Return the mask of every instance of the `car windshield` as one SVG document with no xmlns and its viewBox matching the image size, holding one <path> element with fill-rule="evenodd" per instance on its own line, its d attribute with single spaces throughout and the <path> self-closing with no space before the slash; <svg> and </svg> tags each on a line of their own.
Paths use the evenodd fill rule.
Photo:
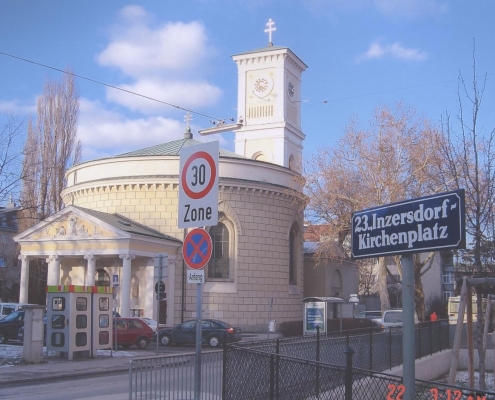
<svg viewBox="0 0 495 400">
<path fill-rule="evenodd" d="M 18 311 L 10 314 L 4 318 L 3 317 L 3 321 L 14 321 L 18 319 L 19 319 L 20 314 L 22 314 L 22 312 Z"/>
<path fill-rule="evenodd" d="M 402 312 L 388 312 L 390 313 L 385 313 L 384 320 L 384 322 L 391 322 L 393 323 L 398 322 L 402 322 Z"/>
</svg>

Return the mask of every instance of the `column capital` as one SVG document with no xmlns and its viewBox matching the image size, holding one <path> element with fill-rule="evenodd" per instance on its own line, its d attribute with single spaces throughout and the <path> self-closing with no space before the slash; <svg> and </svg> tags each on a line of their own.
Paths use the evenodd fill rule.
<svg viewBox="0 0 495 400">
<path fill-rule="evenodd" d="M 133 254 L 128 253 L 126 254 L 120 254 L 119 257 L 120 258 L 125 260 L 126 259 L 132 260 L 135 259 L 135 255 Z"/>
<path fill-rule="evenodd" d="M 18 257 L 18 261 L 19 260 L 23 262 L 31 260 L 30 259 L 30 257 L 26 255 L 19 255 Z"/>
<path fill-rule="evenodd" d="M 97 258 L 98 257 L 93 254 L 86 254 L 82 257 L 85 257 L 83 258 L 89 261 L 92 260 L 96 260 Z"/>
<path fill-rule="evenodd" d="M 59 261 L 60 257 L 59 255 L 51 255 L 46 258 L 47 263 L 50 263 L 54 261 Z"/>
</svg>

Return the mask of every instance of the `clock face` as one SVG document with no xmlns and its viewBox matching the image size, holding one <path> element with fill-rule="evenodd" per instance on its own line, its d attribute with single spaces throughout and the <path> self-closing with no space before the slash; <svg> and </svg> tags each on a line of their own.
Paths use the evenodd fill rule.
<svg viewBox="0 0 495 400">
<path fill-rule="evenodd" d="M 295 88 L 292 82 L 290 82 L 289 81 L 287 90 L 289 97 L 293 98 L 295 93 Z"/>
<path fill-rule="evenodd" d="M 265 73 L 261 74 L 258 74 L 252 77 L 251 84 L 251 92 L 256 98 L 264 99 L 269 96 L 272 91 L 274 86 L 274 82 L 271 74 Z"/>
</svg>

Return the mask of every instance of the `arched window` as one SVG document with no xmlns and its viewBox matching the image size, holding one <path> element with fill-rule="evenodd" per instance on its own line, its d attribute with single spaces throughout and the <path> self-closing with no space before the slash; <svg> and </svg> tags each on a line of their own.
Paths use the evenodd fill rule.
<svg viewBox="0 0 495 400">
<path fill-rule="evenodd" d="M 109 287 L 110 285 L 110 281 L 109 274 L 103 269 L 99 269 L 96 271 L 95 278 L 95 286 L 102 286 Z"/>
<path fill-rule="evenodd" d="M 229 266 L 230 262 L 229 251 L 229 231 L 225 225 L 221 222 L 211 228 L 209 232 L 212 239 L 213 249 L 211 258 L 208 264 L 208 279 L 219 279 L 224 280 L 230 278 L 229 273 Z"/>
<path fill-rule="evenodd" d="M 297 227 L 294 223 L 290 231 L 289 240 L 289 285 L 297 285 L 297 277 L 299 254 L 299 243 Z"/>
<path fill-rule="evenodd" d="M 223 281 L 234 282 L 234 276 L 233 268 L 234 262 L 233 257 L 234 237 L 235 233 L 233 224 L 222 212 L 219 216 L 219 221 L 217 225 L 210 228 L 209 233 L 212 239 L 212 255 L 207 266 L 207 280 L 212 281 Z"/>
<path fill-rule="evenodd" d="M 331 284 L 331 292 L 327 295 L 331 297 L 333 296 L 336 297 L 342 297 L 343 295 L 343 288 L 342 277 L 340 271 L 336 269 L 333 274 Z"/>
</svg>

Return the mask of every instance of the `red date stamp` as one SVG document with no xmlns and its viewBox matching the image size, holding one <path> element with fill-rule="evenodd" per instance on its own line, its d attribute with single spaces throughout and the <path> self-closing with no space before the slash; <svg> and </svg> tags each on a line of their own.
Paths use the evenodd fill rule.
<svg viewBox="0 0 495 400">
<path fill-rule="evenodd" d="M 451 389 L 441 390 L 437 388 L 430 388 L 431 400 L 439 400 L 443 399 L 448 400 L 460 400 L 463 394 L 461 390 L 455 389 Z M 387 385 L 388 391 L 386 400 L 402 400 L 405 392 L 405 386 L 401 384 L 398 385 L 392 384 Z M 486 396 L 474 395 L 469 395 L 466 400 L 486 400 Z"/>
</svg>

